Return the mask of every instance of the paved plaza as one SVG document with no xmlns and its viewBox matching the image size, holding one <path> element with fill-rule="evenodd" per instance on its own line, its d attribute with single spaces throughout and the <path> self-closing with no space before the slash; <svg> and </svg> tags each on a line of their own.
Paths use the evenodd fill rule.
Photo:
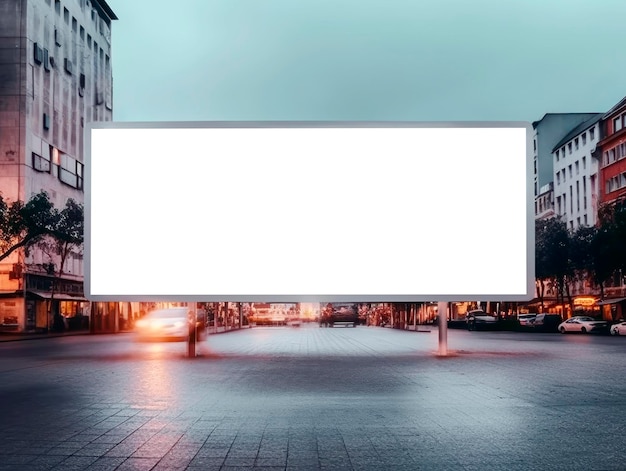
<svg viewBox="0 0 626 471">
<path fill-rule="evenodd" d="M 438 332 L 409 332 L 377 327 L 331 328 L 306 325 L 299 328 L 254 328 L 212 336 L 198 345 L 198 357 L 187 359 L 185 343 L 140 343 L 130 334 L 64 337 L 0 343 L 0 470 L 466 470 L 626 470 L 626 452 L 623 445 L 626 429 L 626 339 L 606 336 L 449 331 L 449 357 L 437 356 Z"/>
</svg>

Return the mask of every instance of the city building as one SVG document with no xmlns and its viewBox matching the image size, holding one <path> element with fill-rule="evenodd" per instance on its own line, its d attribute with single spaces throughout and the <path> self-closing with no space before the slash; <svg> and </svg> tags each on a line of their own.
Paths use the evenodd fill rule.
<svg viewBox="0 0 626 471">
<path fill-rule="evenodd" d="M 603 113 L 599 113 L 572 129 L 555 145 L 552 151 L 554 174 L 553 178 L 554 198 L 555 204 L 554 213 L 566 223 L 568 229 L 573 231 L 582 226 L 593 226 L 596 222 L 598 199 L 598 174 L 599 168 L 597 160 L 592 156 L 600 139 L 600 123 Z"/>
<path fill-rule="evenodd" d="M 112 119 L 111 25 L 117 18 L 105 0 L 0 0 L 0 191 L 5 201 L 27 201 L 42 190 L 47 192 L 55 208 L 62 209 L 69 197 L 80 203 L 84 202 L 83 130 L 85 123 L 93 121 L 108 121 Z M 119 312 L 130 309 L 127 303 L 94 303 L 93 307 L 83 296 L 83 267 L 81 250 L 74 251 L 60 268 L 58 255 L 35 248 L 27 253 L 20 249 L 0 263 L 0 324 L 5 330 L 28 331 L 50 328 L 51 310 L 70 317 L 88 317 L 95 310 L 102 328 L 117 328 Z M 50 272 L 50 267 L 55 265 L 62 278 Z"/>
<path fill-rule="evenodd" d="M 554 180 L 554 171 L 552 153 L 554 146 L 573 128 L 597 115 L 597 113 L 547 113 L 539 120 L 532 123 L 534 131 L 533 142 L 533 181 L 535 204 L 535 218 L 541 218 L 546 217 L 554 211 L 554 202 L 553 187 L 549 187 Z"/>
<path fill-rule="evenodd" d="M 626 96 L 604 115 L 602 121 L 602 125 L 604 129 L 603 137 L 599 144 L 598 154 L 600 158 L 600 204 L 610 204 L 626 196 Z"/>
<path fill-rule="evenodd" d="M 601 125 L 604 132 L 595 155 L 599 161 L 600 171 L 599 184 L 600 206 L 613 204 L 626 198 L 626 96 L 602 116 Z M 606 318 L 618 319 L 624 317 L 626 313 L 626 276 L 620 269 L 605 287 L 605 298 L 600 302 Z"/>
</svg>

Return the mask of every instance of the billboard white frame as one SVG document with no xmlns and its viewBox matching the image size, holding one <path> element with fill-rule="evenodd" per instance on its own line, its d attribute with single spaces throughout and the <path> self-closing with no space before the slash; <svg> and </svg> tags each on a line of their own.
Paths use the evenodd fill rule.
<svg viewBox="0 0 626 471">
<path fill-rule="evenodd" d="M 532 125 L 524 122 L 453 123 L 230 122 L 121 123 L 105 122 L 85 126 L 85 191 L 86 195 L 85 296 L 94 301 L 181 301 L 368 302 L 459 301 L 487 299 L 523 301 L 534 297 L 534 206 L 532 182 Z"/>
</svg>

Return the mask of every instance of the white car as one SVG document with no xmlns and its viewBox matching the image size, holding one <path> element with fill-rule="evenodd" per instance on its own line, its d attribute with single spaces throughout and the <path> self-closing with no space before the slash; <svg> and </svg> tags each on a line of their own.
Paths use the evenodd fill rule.
<svg viewBox="0 0 626 471">
<path fill-rule="evenodd" d="M 605 321 L 600 321 L 588 316 L 575 316 L 559 324 L 558 331 L 562 333 L 571 332 L 589 333 L 594 332 L 602 332 L 607 330 L 609 324 Z"/>
<path fill-rule="evenodd" d="M 610 327 L 610 331 L 611 335 L 626 335 L 626 321 L 624 321 L 613 325 Z"/>
<path fill-rule="evenodd" d="M 150 312 L 140 319 L 135 322 L 135 329 L 140 340 L 186 340 L 189 334 L 189 325 L 188 308 L 179 308 L 159 309 Z"/>
<path fill-rule="evenodd" d="M 536 314 L 518 314 L 518 319 L 520 326 L 532 326 L 536 317 Z"/>
</svg>

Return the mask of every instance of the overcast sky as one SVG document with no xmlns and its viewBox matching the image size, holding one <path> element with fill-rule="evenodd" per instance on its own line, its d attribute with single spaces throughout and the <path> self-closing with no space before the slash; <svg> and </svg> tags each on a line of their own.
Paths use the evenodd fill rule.
<svg viewBox="0 0 626 471">
<path fill-rule="evenodd" d="M 624 0 L 380 0 L 146 0 L 106 0 L 120 19 L 112 24 L 115 121 L 264 120 L 509 120 L 535 121 L 548 112 L 605 112 L 626 94 L 626 40 L 623 27 L 626 9 Z"/>
</svg>

